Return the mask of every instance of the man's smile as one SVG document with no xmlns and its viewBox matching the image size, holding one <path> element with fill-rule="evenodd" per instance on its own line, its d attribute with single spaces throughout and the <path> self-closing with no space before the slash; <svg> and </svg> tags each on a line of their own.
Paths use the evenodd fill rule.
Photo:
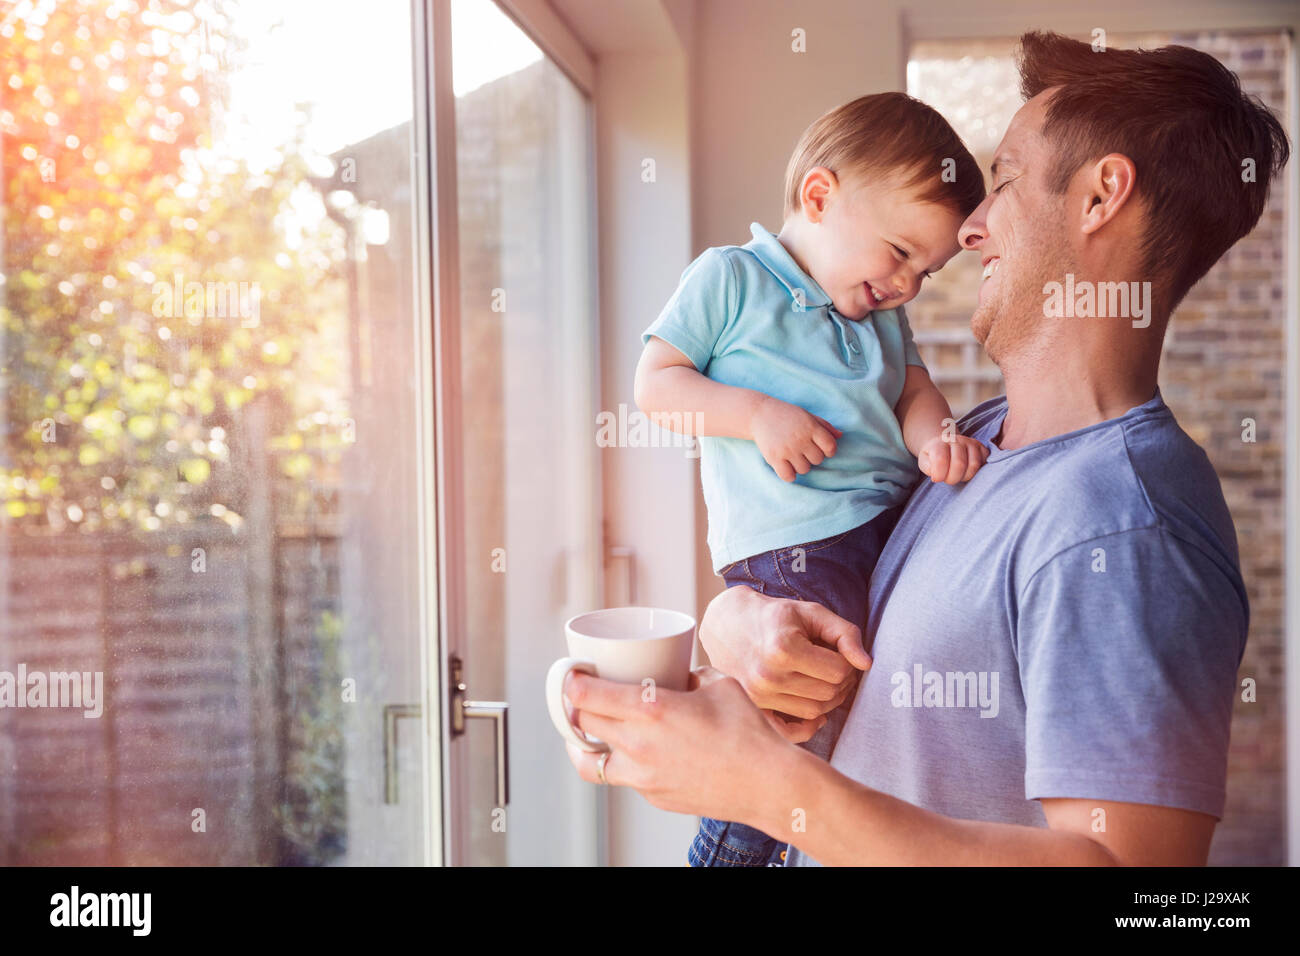
<svg viewBox="0 0 1300 956">
<path fill-rule="evenodd" d="M 983 261 L 984 269 L 978 295 L 978 302 L 983 303 L 990 280 L 998 270 L 1000 266 L 1000 256 L 987 256 Z"/>
</svg>

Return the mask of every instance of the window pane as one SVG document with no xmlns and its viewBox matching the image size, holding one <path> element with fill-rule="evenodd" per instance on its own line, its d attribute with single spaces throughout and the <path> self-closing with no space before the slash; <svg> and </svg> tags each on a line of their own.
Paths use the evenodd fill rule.
<svg viewBox="0 0 1300 956">
<path fill-rule="evenodd" d="M 396 753 L 382 753 L 384 707 L 419 704 L 413 259 L 411 28 L 406 0 L 374 0 L 345 26 L 308 0 L 169 2 L 142 0 L 68 0 L 18 4 L 0 26 L 0 132 L 4 164 L 0 408 L 0 702 L 7 679 L 28 707 L 0 711 L 0 864 L 323 864 L 420 861 L 422 781 L 419 720 L 401 717 Z M 59 672 L 86 679 L 80 706 L 53 706 L 53 685 L 40 703 L 35 687 Z M 385 803 L 385 766 L 395 768 L 396 802 Z"/>
<path fill-rule="evenodd" d="M 470 863 L 551 864 L 580 862 L 586 831 L 595 831 L 560 740 L 547 719 L 542 691 L 547 665 L 564 654 L 563 625 L 567 617 L 595 606 L 596 520 L 594 441 L 595 322 L 591 299 L 591 193 L 588 102 L 569 80 L 489 0 L 455 0 L 452 5 L 459 207 L 463 484 L 465 490 L 467 679 L 474 693 L 511 702 L 509 826 L 493 826 L 493 760 L 490 728 L 471 726 L 466 844 Z"/>
</svg>

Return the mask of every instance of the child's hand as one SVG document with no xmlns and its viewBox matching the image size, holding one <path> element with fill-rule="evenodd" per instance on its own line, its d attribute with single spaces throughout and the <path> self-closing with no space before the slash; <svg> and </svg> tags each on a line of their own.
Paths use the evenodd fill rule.
<svg viewBox="0 0 1300 956">
<path fill-rule="evenodd" d="M 948 441 L 941 435 L 936 435 L 923 445 L 918 460 L 918 468 L 934 482 L 942 481 L 948 484 L 956 484 L 969 481 L 986 461 L 989 451 L 983 444 L 967 436 L 958 435 Z"/>
<path fill-rule="evenodd" d="M 805 474 L 836 452 L 836 441 L 843 433 L 824 420 L 794 405 L 767 396 L 758 406 L 751 421 L 752 436 L 765 460 L 782 480 L 792 483 L 798 474 Z"/>
</svg>

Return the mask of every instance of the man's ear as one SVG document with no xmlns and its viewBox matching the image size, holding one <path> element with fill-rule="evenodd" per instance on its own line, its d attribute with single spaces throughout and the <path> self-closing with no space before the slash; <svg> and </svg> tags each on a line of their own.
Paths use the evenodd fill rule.
<svg viewBox="0 0 1300 956">
<path fill-rule="evenodd" d="M 1136 172 L 1133 162 L 1124 154 L 1113 153 L 1105 156 L 1082 172 L 1083 189 L 1081 226 L 1085 234 L 1094 233 L 1117 215 L 1129 200 L 1135 186 Z"/>
<path fill-rule="evenodd" d="M 826 167 L 818 166 L 808 170 L 801 183 L 799 194 L 800 204 L 804 215 L 810 223 L 818 224 L 824 216 L 831 197 L 838 191 L 838 180 L 835 173 Z"/>
</svg>

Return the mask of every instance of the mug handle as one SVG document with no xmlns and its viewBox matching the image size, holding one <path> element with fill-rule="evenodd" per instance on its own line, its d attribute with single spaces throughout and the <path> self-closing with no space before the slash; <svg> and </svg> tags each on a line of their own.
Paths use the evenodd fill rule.
<svg viewBox="0 0 1300 956">
<path fill-rule="evenodd" d="M 565 681 L 570 671 L 575 670 L 596 676 L 596 668 L 593 662 L 566 657 L 555 661 L 549 669 L 546 680 L 546 697 L 549 714 L 555 727 L 567 741 L 587 752 L 601 752 L 611 749 L 603 742 L 590 737 L 572 725 L 564 701 L 563 690 Z"/>
</svg>

